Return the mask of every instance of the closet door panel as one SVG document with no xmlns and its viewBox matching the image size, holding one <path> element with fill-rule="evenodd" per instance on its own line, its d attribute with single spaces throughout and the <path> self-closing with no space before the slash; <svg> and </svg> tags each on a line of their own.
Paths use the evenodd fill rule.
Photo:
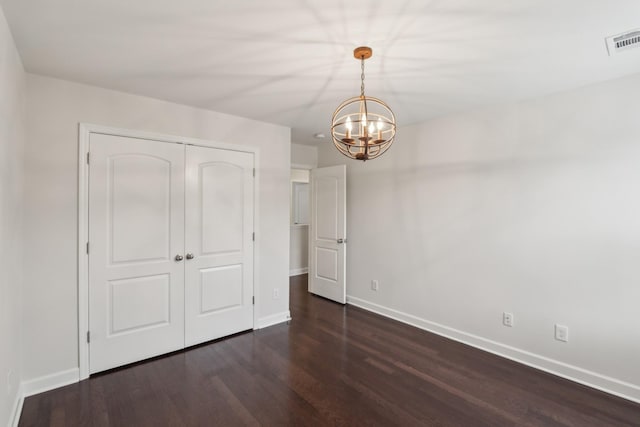
<svg viewBox="0 0 640 427">
<path fill-rule="evenodd" d="M 184 344 L 184 262 L 175 260 L 175 255 L 184 254 L 184 146 L 132 138 L 99 134 L 90 134 L 89 199 L 89 310 L 91 339 L 90 346 L 90 372 L 94 373 L 182 348 Z"/>
<path fill-rule="evenodd" d="M 188 255 L 185 265 L 185 342 L 187 346 L 219 338 L 234 333 L 253 328 L 253 219 L 254 203 L 253 154 L 192 146 L 186 146 L 186 178 L 185 203 L 186 207 L 185 248 Z"/>
</svg>

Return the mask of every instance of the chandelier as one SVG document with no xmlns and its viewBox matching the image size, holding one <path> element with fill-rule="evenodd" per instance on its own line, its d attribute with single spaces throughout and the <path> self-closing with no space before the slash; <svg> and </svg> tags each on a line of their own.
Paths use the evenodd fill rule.
<svg viewBox="0 0 640 427">
<path fill-rule="evenodd" d="M 354 58 L 361 60 L 361 91 L 359 96 L 348 99 L 340 104 L 332 116 L 331 132 L 333 143 L 341 153 L 350 158 L 364 161 L 377 158 L 381 155 L 390 147 L 394 140 L 396 132 L 396 121 L 394 113 L 386 103 L 375 97 L 365 96 L 364 76 L 364 61 L 372 56 L 372 49 L 368 47 L 359 47 L 354 50 Z"/>
</svg>

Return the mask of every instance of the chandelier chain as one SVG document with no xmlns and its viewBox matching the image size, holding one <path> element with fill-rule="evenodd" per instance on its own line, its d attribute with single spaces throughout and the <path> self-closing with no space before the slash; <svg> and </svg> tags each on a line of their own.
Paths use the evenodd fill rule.
<svg viewBox="0 0 640 427">
<path fill-rule="evenodd" d="M 364 81 L 365 77 L 364 68 L 364 64 L 365 58 L 363 57 L 365 56 L 361 57 L 361 96 L 364 97 L 364 90 L 365 86 Z"/>
</svg>

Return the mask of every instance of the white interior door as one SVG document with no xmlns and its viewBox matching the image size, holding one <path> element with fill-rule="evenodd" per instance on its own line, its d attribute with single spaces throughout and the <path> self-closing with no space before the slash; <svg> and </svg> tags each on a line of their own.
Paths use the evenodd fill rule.
<svg viewBox="0 0 640 427">
<path fill-rule="evenodd" d="M 91 160 L 89 182 L 89 313 L 91 339 L 90 348 L 90 374 L 182 348 L 184 344 L 184 261 L 176 261 L 175 256 L 184 253 L 184 146 L 176 144 L 164 144 L 146 140 L 98 134 L 90 134 L 90 146 Z"/>
<path fill-rule="evenodd" d="M 191 146 L 186 147 L 186 206 L 185 249 L 187 253 L 185 267 L 186 286 L 185 293 L 185 345 L 189 346 L 253 328 L 253 242 L 254 182 L 253 173 L 254 161 L 253 154 Z"/>
<path fill-rule="evenodd" d="M 310 292 L 343 304 L 346 304 L 346 273 L 345 269 L 346 259 L 346 165 L 329 167 L 311 170 L 311 206 L 310 239 L 309 288 Z"/>
</svg>

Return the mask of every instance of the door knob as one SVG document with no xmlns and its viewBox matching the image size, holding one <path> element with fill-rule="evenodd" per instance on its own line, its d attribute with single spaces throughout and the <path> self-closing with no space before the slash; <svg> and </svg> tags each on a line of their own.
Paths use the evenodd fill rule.
<svg viewBox="0 0 640 427">
<path fill-rule="evenodd" d="M 341 239 L 337 239 L 337 243 L 340 244 L 347 243 L 347 239 L 345 239 L 339 238 Z"/>
<path fill-rule="evenodd" d="M 183 256 L 179 254 L 175 256 L 175 261 L 179 261 L 178 262 L 183 260 Z"/>
<path fill-rule="evenodd" d="M 186 255 L 186 259 L 189 260 L 193 259 L 194 257 L 193 253 L 187 253 Z"/>
</svg>

